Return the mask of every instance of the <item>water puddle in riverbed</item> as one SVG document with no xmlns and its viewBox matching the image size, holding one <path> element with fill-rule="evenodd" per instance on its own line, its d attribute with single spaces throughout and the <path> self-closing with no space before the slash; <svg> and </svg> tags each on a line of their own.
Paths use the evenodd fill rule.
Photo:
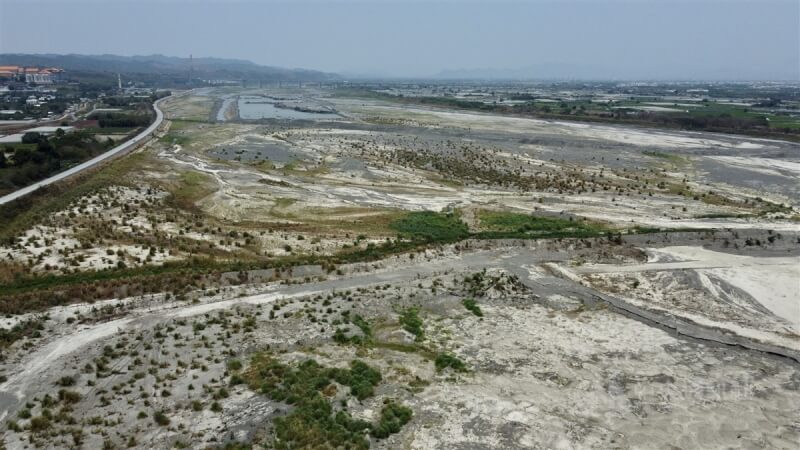
<svg viewBox="0 0 800 450">
<path fill-rule="evenodd" d="M 340 118 L 340 116 L 332 111 L 325 111 L 324 108 L 305 104 L 298 101 L 280 101 L 271 99 L 266 97 L 252 96 L 241 96 L 238 101 L 239 117 L 246 120 L 270 119 L 307 120 Z M 302 109 L 319 109 L 319 111 L 307 111 Z"/>
</svg>

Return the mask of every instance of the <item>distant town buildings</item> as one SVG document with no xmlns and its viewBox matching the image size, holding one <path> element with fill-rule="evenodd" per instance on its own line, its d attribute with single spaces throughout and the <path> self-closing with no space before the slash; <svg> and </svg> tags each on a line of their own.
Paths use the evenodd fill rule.
<svg viewBox="0 0 800 450">
<path fill-rule="evenodd" d="M 10 66 L 0 66 L 0 81 L 11 81 L 22 82 L 30 84 L 52 84 L 65 81 L 65 72 L 63 69 L 50 67 L 49 68 L 29 67 L 9 65 Z"/>
<path fill-rule="evenodd" d="M 209 85 L 216 86 L 237 86 L 242 84 L 242 80 L 235 80 L 215 79 L 208 80 L 200 80 Z"/>
<path fill-rule="evenodd" d="M 47 95 L 42 95 L 38 96 L 34 95 L 30 95 L 25 101 L 26 105 L 30 106 L 37 107 L 44 105 L 49 102 L 56 99 L 56 95 L 45 94 Z"/>
</svg>

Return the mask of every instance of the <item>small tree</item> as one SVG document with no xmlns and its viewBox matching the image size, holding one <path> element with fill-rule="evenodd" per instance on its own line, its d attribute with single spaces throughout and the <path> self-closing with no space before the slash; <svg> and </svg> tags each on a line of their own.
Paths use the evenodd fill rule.
<svg viewBox="0 0 800 450">
<path fill-rule="evenodd" d="M 42 139 L 42 135 L 40 133 L 36 132 L 28 132 L 23 135 L 22 139 L 22 143 L 27 144 L 32 144 L 37 143 Z"/>
<path fill-rule="evenodd" d="M 55 149 L 53 145 L 45 138 L 44 138 L 38 142 L 37 147 L 37 151 L 43 153 L 54 153 Z"/>
</svg>

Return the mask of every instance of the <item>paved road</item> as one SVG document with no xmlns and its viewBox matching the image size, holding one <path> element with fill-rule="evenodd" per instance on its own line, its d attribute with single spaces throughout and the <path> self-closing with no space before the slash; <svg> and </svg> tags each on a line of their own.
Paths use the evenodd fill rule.
<svg viewBox="0 0 800 450">
<path fill-rule="evenodd" d="M 95 166 L 103 161 L 134 149 L 139 144 L 146 141 L 153 132 L 162 124 L 164 117 L 163 113 L 159 108 L 159 103 L 170 97 L 166 97 L 156 101 L 153 106 L 156 113 L 156 119 L 150 126 L 133 138 L 94 158 L 53 176 L 11 193 L 4 196 L 0 197 L 0 205 L 13 201 L 31 193 L 42 187 L 52 184 Z"/>
</svg>

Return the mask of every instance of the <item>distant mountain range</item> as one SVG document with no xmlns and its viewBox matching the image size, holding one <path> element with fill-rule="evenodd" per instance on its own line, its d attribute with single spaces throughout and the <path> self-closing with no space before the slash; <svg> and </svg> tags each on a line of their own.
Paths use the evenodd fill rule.
<svg viewBox="0 0 800 450">
<path fill-rule="evenodd" d="M 0 65 L 49 66 L 60 67 L 70 71 L 105 72 L 128 74 L 160 75 L 188 77 L 190 72 L 195 79 L 217 79 L 263 81 L 322 81 L 339 79 L 339 75 L 306 69 L 291 69 L 259 65 L 250 61 L 245 60 L 214 58 L 185 58 L 160 55 L 134 56 L 103 55 L 51 54 L 0 54 Z"/>
</svg>

